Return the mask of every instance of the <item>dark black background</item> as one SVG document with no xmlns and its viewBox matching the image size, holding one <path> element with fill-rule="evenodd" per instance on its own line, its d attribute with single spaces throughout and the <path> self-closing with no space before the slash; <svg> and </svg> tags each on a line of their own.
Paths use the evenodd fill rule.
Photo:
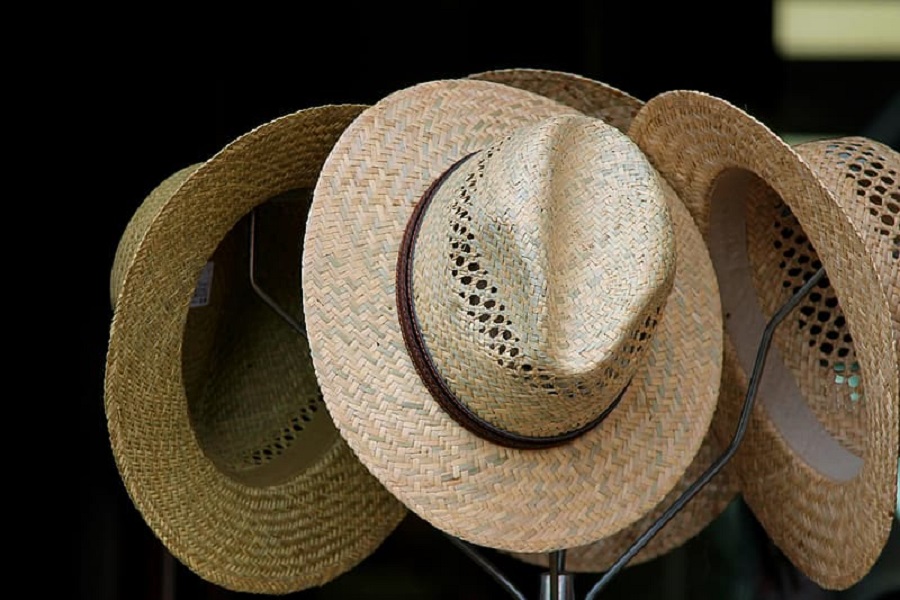
<svg viewBox="0 0 900 600">
<path fill-rule="evenodd" d="M 444 0 L 401 10 L 370 2 L 356 6 L 312 2 L 281 10 L 243 7 L 230 13 L 186 14 L 142 9 L 115 27 L 92 24 L 59 59 L 77 85 L 67 93 L 77 96 L 81 106 L 73 135 L 91 146 L 71 148 L 90 195 L 63 217 L 78 234 L 79 343 L 77 357 L 77 447 L 84 453 L 79 501 L 79 589 L 83 598 L 115 599 L 172 598 L 244 598 L 207 584 L 169 558 L 127 498 L 111 458 L 102 405 L 103 368 L 110 317 L 108 276 L 118 239 L 133 211 L 156 184 L 181 167 L 206 159 L 234 138 L 275 117 L 313 105 L 347 102 L 372 103 L 394 90 L 426 80 L 460 76 L 493 68 L 528 67 L 569 71 L 603 81 L 644 100 L 670 88 L 695 89 L 715 94 L 743 107 L 778 132 L 842 134 L 865 134 L 898 147 L 896 82 L 900 80 L 897 62 L 786 62 L 776 55 L 771 38 L 772 7 L 758 0 L 718 3 L 713 10 L 696 3 L 582 2 L 562 0 L 486 8 L 486 2 Z M 488 598 L 501 596 L 501 590 L 471 562 L 425 524 L 411 517 L 371 559 L 334 583 L 296 597 Z M 770 551 L 739 504 L 734 519 L 745 524 L 727 535 L 742 535 L 743 558 L 725 564 L 707 549 L 721 539 L 710 534 L 669 560 L 687 573 L 695 592 L 736 572 L 755 583 Z M 659 564 L 626 571 L 621 587 L 656 595 L 674 567 Z M 529 597 L 536 597 L 539 570 L 488 552 Z"/>
</svg>

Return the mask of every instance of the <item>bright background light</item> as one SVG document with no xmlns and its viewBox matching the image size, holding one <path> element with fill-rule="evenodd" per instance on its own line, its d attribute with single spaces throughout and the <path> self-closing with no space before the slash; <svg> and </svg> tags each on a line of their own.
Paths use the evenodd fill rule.
<svg viewBox="0 0 900 600">
<path fill-rule="evenodd" d="M 834 60 L 895 60 L 900 58 L 900 0 L 774 0 L 773 24 L 774 44 L 780 55 L 787 60 L 827 59 Z"/>
</svg>

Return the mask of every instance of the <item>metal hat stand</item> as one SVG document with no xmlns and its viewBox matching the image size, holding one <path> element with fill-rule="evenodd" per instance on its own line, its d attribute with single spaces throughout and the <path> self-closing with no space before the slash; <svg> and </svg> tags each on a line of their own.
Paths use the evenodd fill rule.
<svg viewBox="0 0 900 600">
<path fill-rule="evenodd" d="M 764 329 L 749 382 L 745 399 L 734 435 L 727 448 L 685 492 L 642 534 L 631 545 L 600 578 L 585 596 L 584 600 L 595 600 L 611 581 L 682 508 L 723 468 L 736 452 L 745 434 L 754 404 L 775 329 L 825 275 L 824 267 L 813 274 L 771 318 Z M 565 572 L 566 549 L 549 552 L 549 571 L 541 574 L 540 600 L 574 600 L 574 574 Z M 449 540 L 484 570 L 511 596 L 517 600 L 527 600 L 526 596 L 494 565 L 471 544 L 453 536 L 444 534 Z M 298 333 L 306 335 L 304 327 L 274 301 L 259 285 L 255 277 L 255 254 L 256 210 L 251 213 L 250 230 L 249 275 L 251 286 L 257 295 Z"/>
</svg>

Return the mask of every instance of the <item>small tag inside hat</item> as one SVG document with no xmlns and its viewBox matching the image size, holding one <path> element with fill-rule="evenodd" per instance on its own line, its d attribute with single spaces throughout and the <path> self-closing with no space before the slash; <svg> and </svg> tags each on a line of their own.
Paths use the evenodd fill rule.
<svg viewBox="0 0 900 600">
<path fill-rule="evenodd" d="M 210 261 L 205 264 L 199 276 L 195 290 L 190 302 L 190 308 L 200 307 L 204 307 L 209 304 L 212 286 L 212 282 L 214 270 L 214 262 Z"/>
</svg>

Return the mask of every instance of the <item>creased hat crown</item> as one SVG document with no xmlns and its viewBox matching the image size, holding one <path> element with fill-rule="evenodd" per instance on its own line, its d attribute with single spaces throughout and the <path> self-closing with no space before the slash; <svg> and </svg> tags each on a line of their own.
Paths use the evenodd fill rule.
<svg viewBox="0 0 900 600">
<path fill-rule="evenodd" d="M 562 435 L 592 423 L 616 401 L 643 359 L 674 278 L 674 236 L 664 197 L 656 175 L 637 147 L 617 130 L 599 120 L 567 115 L 536 124 L 458 162 L 429 192 L 414 246 L 412 289 L 416 314 L 425 346 L 438 373 L 458 400 L 481 419 L 498 428 L 518 435 L 540 437 Z"/>
</svg>

